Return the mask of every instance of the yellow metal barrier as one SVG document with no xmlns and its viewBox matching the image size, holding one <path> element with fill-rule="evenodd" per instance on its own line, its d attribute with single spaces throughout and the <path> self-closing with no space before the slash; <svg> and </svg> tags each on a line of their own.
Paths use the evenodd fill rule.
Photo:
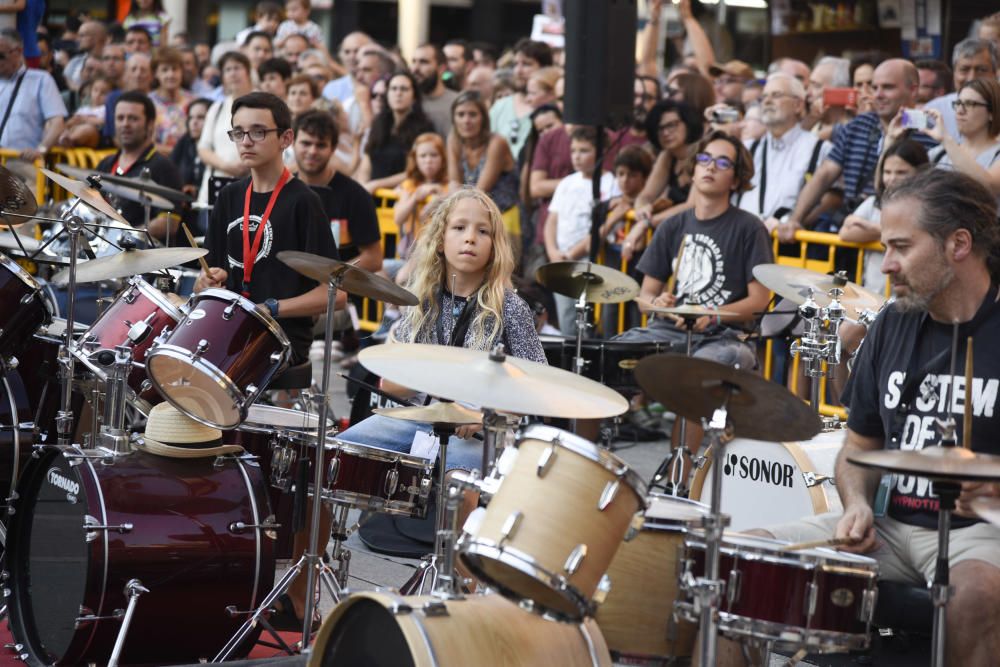
<svg viewBox="0 0 1000 667">
<path fill-rule="evenodd" d="M 377 189 L 374 194 L 377 218 L 381 234 L 381 243 L 384 257 L 388 259 L 396 258 L 399 238 L 399 229 L 395 222 L 393 208 L 398 200 L 398 195 L 394 190 L 384 189 Z M 362 331 L 373 332 L 379 328 L 382 319 L 384 307 L 382 302 L 365 298 L 361 301 L 361 307 L 358 314 L 359 327 Z"/>
<path fill-rule="evenodd" d="M 88 169 L 95 169 L 98 163 L 106 156 L 114 153 L 114 150 L 107 150 L 97 151 L 87 148 L 69 148 L 55 147 L 45 154 L 42 159 L 35 161 L 35 167 L 44 166 L 51 169 L 59 164 L 63 164 Z M 59 201 L 67 199 L 67 193 L 60 187 L 50 182 L 39 170 L 35 177 L 35 185 L 34 190 L 37 203 L 42 206 L 48 199 Z M 0 148 L 0 164 L 6 164 L 8 160 L 19 159 L 20 152 L 12 149 Z"/>
</svg>

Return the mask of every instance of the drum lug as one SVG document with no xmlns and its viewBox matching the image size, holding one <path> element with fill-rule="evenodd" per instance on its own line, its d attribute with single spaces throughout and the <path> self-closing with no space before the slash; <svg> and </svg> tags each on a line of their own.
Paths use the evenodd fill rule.
<svg viewBox="0 0 1000 667">
<path fill-rule="evenodd" d="M 496 472 L 501 476 L 505 476 L 511 472 L 518 456 L 518 450 L 514 447 L 505 447 L 502 452 L 496 464 Z"/>
<path fill-rule="evenodd" d="M 802 472 L 803 479 L 807 488 L 810 488 L 821 484 L 829 480 L 833 484 L 835 484 L 833 476 L 820 474 L 810 471 Z"/>
<path fill-rule="evenodd" d="M 586 544 L 578 544 L 570 554 L 565 563 L 563 569 L 568 575 L 572 576 L 579 568 L 587 554 L 588 549 Z"/>
<path fill-rule="evenodd" d="M 339 474 L 341 461 L 339 456 L 334 456 L 330 461 L 328 465 L 328 474 L 329 484 L 332 486 L 336 485 L 339 478 Z"/>
<path fill-rule="evenodd" d="M 191 356 L 191 361 L 196 361 L 208 350 L 210 346 L 209 342 L 205 339 L 200 339 L 194 351 Z"/>
<path fill-rule="evenodd" d="M 544 477 L 554 462 L 556 457 L 556 446 L 549 446 L 541 454 L 538 461 L 536 473 L 539 478 Z"/>
<path fill-rule="evenodd" d="M 501 548 L 507 540 L 511 539 L 519 527 L 523 518 L 523 512 L 519 511 L 515 511 L 510 514 L 504 522 L 500 530 L 501 538 L 499 545 Z"/>
<path fill-rule="evenodd" d="M 136 301 L 139 292 L 134 287 L 121 297 L 123 301 L 128 304 L 132 304 Z"/>
<path fill-rule="evenodd" d="M 610 577 L 606 573 L 601 577 L 592 599 L 593 603 L 597 605 L 603 604 L 606 599 L 607 595 L 611 592 L 612 584 Z"/>
<path fill-rule="evenodd" d="M 430 600 L 421 609 L 427 617 L 442 617 L 449 616 L 449 613 L 446 604 L 440 600 Z"/>
<path fill-rule="evenodd" d="M 40 294 L 38 290 L 32 292 L 24 294 L 20 300 L 21 305 L 25 305 L 26 306 L 32 303 Z"/>
<path fill-rule="evenodd" d="M 633 540 L 641 531 L 644 525 L 644 517 L 641 513 L 636 513 L 631 520 L 630 525 L 625 534 L 624 541 L 628 542 Z"/>
<path fill-rule="evenodd" d="M 383 489 L 387 497 L 394 495 L 398 487 L 399 476 L 399 472 L 397 468 L 393 468 L 386 473 Z"/>
<path fill-rule="evenodd" d="M 872 587 L 863 593 L 859 613 L 859 620 L 866 624 L 871 624 L 873 621 L 874 612 L 878 596 L 878 592 L 873 580 Z"/>
<path fill-rule="evenodd" d="M 274 351 L 270 356 L 270 362 L 273 364 L 279 364 L 282 360 L 283 356 L 283 352 L 279 351 Z"/>
<path fill-rule="evenodd" d="M 617 495 L 620 485 L 618 480 L 607 483 L 599 499 L 598 506 L 599 511 L 604 511 L 613 502 Z"/>
<path fill-rule="evenodd" d="M 232 319 L 234 315 L 236 309 L 239 304 L 239 300 L 237 299 L 232 301 L 232 303 L 224 309 L 222 316 L 224 320 L 228 321 Z"/>
<path fill-rule="evenodd" d="M 412 606 L 402 601 L 394 601 L 387 609 L 394 615 L 409 614 L 413 612 Z"/>
<path fill-rule="evenodd" d="M 10 370 L 17 369 L 19 365 L 19 361 L 17 357 L 13 356 L 6 358 L 4 362 L 5 367 Z M 0 329 L 0 336 L 2 336 L 2 329 Z"/>
<path fill-rule="evenodd" d="M 727 602 L 730 607 L 739 600 L 742 586 L 742 573 L 736 568 L 730 570 L 728 582 L 726 584 L 726 598 Z"/>
<path fill-rule="evenodd" d="M 129 341 L 134 344 L 140 343 L 146 339 L 152 331 L 152 328 L 148 322 L 144 320 L 130 325 L 127 335 Z"/>
<path fill-rule="evenodd" d="M 815 614 L 818 600 L 818 586 L 815 581 L 810 581 L 806 587 L 804 604 L 805 603 L 804 611 L 806 618 L 811 620 Z"/>
</svg>

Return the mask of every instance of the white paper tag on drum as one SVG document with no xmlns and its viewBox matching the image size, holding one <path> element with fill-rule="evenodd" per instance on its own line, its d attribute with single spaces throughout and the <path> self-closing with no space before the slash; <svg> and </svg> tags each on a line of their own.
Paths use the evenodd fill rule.
<svg viewBox="0 0 1000 667">
<path fill-rule="evenodd" d="M 411 445 L 410 454 L 414 456 L 424 458 L 434 462 L 437 459 L 439 444 L 437 437 L 430 433 L 421 431 L 417 431 L 414 435 Z"/>
</svg>

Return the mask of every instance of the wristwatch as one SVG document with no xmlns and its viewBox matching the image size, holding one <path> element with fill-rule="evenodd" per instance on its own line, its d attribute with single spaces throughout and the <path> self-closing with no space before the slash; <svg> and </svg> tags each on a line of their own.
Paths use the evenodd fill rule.
<svg viewBox="0 0 1000 667">
<path fill-rule="evenodd" d="M 276 299 L 272 298 L 267 298 L 264 303 L 272 317 L 278 317 L 279 311 L 279 303 Z"/>
</svg>

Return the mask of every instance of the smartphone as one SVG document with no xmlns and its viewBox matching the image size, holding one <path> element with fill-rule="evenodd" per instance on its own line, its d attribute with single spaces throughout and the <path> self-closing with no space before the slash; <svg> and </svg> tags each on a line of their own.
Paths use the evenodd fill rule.
<svg viewBox="0 0 1000 667">
<path fill-rule="evenodd" d="M 901 118 L 901 125 L 904 129 L 925 130 L 933 127 L 933 121 L 924 111 L 916 109 L 907 109 L 903 108 Z"/>
<path fill-rule="evenodd" d="M 736 122 L 740 120 L 740 115 L 738 110 L 733 108 L 722 108 L 712 112 L 711 117 L 713 123 L 722 124 L 726 124 Z"/>
<path fill-rule="evenodd" d="M 827 88 L 823 90 L 823 106 L 836 107 L 856 108 L 857 104 L 857 91 L 853 88 Z"/>
</svg>

